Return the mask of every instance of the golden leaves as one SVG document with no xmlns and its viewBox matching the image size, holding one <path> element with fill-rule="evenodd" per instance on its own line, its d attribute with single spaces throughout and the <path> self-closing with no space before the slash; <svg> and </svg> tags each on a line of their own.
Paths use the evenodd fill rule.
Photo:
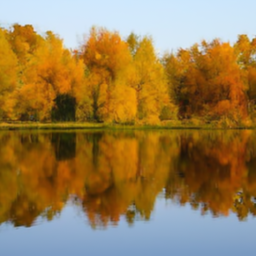
<svg viewBox="0 0 256 256">
<path fill-rule="evenodd" d="M 248 119 L 248 112 L 254 120 L 255 94 L 256 89 L 255 74 L 256 64 L 255 60 L 256 48 L 255 39 L 251 40 L 245 35 L 240 35 L 237 42 L 234 46 L 216 39 L 209 43 L 203 40 L 201 44 L 195 44 L 189 49 L 179 49 L 176 54 L 166 54 L 161 60 L 157 55 L 151 37 L 140 37 L 132 33 L 125 42 L 117 32 L 111 32 L 106 29 L 93 27 L 83 45 L 77 50 L 72 51 L 64 48 L 62 39 L 51 31 L 47 31 L 44 36 L 37 34 L 31 25 L 22 26 L 15 24 L 11 30 L 1 30 L 0 41 L 0 67 L 0 97 L 1 111 L 0 115 L 2 119 L 30 120 L 30 116 L 36 116 L 35 120 L 46 121 L 56 120 L 56 108 L 64 108 L 59 113 L 65 112 L 65 107 L 75 110 L 71 120 L 88 121 L 101 121 L 105 122 L 158 124 L 163 120 L 176 119 L 178 114 L 180 119 L 196 116 L 204 118 L 210 121 L 228 118 L 236 124 L 243 120 Z M 56 106 L 56 99 L 66 96 L 74 98 L 67 106 Z M 66 120 L 64 116 L 58 119 Z M 226 105 L 229 100 L 230 108 Z"/>
</svg>

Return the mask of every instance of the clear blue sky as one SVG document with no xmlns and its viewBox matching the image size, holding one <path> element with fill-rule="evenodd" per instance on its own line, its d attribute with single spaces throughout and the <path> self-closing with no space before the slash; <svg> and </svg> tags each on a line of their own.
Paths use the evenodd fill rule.
<svg viewBox="0 0 256 256">
<path fill-rule="evenodd" d="M 246 34 L 251 38 L 256 35 L 256 0 L 140 0 L 29 0 L 0 0 L 0 26 L 8 27 L 14 23 L 18 23 L 22 25 L 28 24 L 32 24 L 40 34 L 50 29 L 64 39 L 65 46 L 69 48 L 76 48 L 83 39 L 83 36 L 89 33 L 90 29 L 93 25 L 105 27 L 110 30 L 117 30 L 123 38 L 127 37 L 131 32 L 141 35 L 152 35 L 156 49 L 161 52 L 176 50 L 180 47 L 185 48 L 189 47 L 203 39 L 210 40 L 217 38 L 233 43 L 236 39 L 238 34 Z"/>
</svg>

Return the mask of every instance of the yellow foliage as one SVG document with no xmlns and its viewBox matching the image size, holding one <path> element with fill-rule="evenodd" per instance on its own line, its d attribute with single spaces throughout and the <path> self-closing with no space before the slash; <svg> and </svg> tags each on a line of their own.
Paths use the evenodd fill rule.
<svg viewBox="0 0 256 256">
<path fill-rule="evenodd" d="M 18 66 L 17 59 L 10 46 L 6 38 L 6 32 L 4 31 L 0 28 L 0 119 L 7 119 L 12 117 L 13 108 L 15 100 L 12 96 L 13 91 L 14 92 L 17 85 L 17 73 L 18 69 L 17 68 Z"/>
<path fill-rule="evenodd" d="M 73 51 L 64 48 L 62 39 L 51 31 L 47 31 L 44 36 L 38 35 L 31 24 L 23 26 L 16 24 L 9 30 L 0 29 L 0 119 L 38 120 L 43 121 L 59 120 L 98 121 L 112 123 L 141 123 L 158 124 L 162 120 L 187 119 L 193 116 L 205 117 L 206 121 L 216 121 L 226 116 L 235 123 L 241 123 L 248 118 L 248 112 L 253 120 L 254 114 L 256 89 L 256 64 L 255 60 L 256 46 L 256 39 L 251 40 L 245 35 L 240 35 L 234 46 L 216 39 L 210 42 L 203 41 L 187 49 L 179 49 L 176 54 L 165 54 L 164 58 L 159 59 L 154 48 L 152 37 L 141 37 L 132 33 L 124 42 L 118 32 L 111 32 L 106 29 L 93 27 L 81 48 Z M 57 119 L 56 114 L 62 118 Z M 58 99 L 70 99 L 61 101 Z"/>
</svg>

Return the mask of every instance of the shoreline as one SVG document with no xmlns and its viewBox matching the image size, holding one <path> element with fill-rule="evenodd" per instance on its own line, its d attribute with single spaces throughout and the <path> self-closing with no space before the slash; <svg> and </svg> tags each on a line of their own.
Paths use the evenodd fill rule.
<svg viewBox="0 0 256 256">
<path fill-rule="evenodd" d="M 165 124 L 165 123 L 153 125 L 141 124 L 132 125 L 122 124 L 109 124 L 101 123 L 79 122 L 66 122 L 52 123 L 30 122 L 20 122 L 16 123 L 0 122 L 0 130 L 60 130 L 73 130 L 77 129 L 86 130 L 91 129 L 100 130 L 98 129 L 105 130 L 107 129 L 112 130 L 171 130 L 187 130 L 185 129 L 192 130 L 252 130 L 256 129 L 256 127 L 250 126 L 245 126 L 223 127 L 215 127 L 211 124 L 199 125 L 185 124 L 179 123 L 181 124 Z"/>
</svg>

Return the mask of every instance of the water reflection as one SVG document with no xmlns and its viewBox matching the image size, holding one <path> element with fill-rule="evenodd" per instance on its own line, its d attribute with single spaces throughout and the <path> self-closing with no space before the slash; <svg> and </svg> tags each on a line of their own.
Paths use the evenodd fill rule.
<svg viewBox="0 0 256 256">
<path fill-rule="evenodd" d="M 209 212 L 214 216 L 227 216 L 234 211 L 240 220 L 245 220 L 248 215 L 256 215 L 256 138 L 255 133 L 248 131 L 168 131 L 92 132 L 67 132 L 63 133 L 51 132 L 16 132 L 0 132 L 0 224 L 8 222 L 15 226 L 31 226 L 39 216 L 51 221 L 55 215 L 59 215 L 68 201 L 79 207 L 87 217 L 92 227 L 106 226 L 110 224 L 117 225 L 121 216 L 125 216 L 127 222 L 131 225 L 138 219 L 149 220 L 152 213 L 157 196 L 161 193 L 167 200 L 171 200 L 180 205 L 191 204 L 192 208 L 200 210 L 203 215 Z"/>
</svg>

